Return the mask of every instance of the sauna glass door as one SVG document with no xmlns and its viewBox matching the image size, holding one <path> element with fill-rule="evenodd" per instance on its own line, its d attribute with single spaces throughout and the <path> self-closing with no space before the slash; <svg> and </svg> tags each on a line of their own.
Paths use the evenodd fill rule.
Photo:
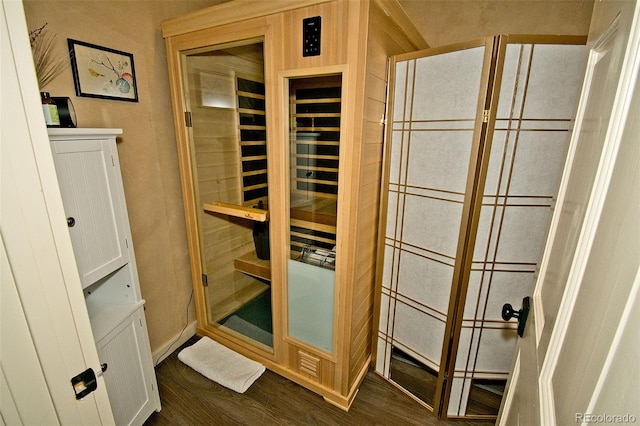
<svg viewBox="0 0 640 426">
<path fill-rule="evenodd" d="M 393 111 L 386 188 L 386 219 L 378 348 L 377 371 L 415 396 L 442 417 L 496 418 L 517 341 L 516 322 L 505 322 L 500 315 L 505 302 L 519 307 L 523 298 L 531 293 L 548 230 L 553 205 L 568 145 L 570 127 L 584 67 L 585 47 L 572 40 L 547 39 L 537 44 L 534 37 L 500 37 L 485 46 L 456 46 L 452 51 L 445 48 L 400 57 L 395 64 Z"/>
<path fill-rule="evenodd" d="M 287 296 L 288 336 L 304 344 L 328 353 L 333 352 L 334 307 L 336 254 L 336 224 L 337 212 L 339 156 L 340 152 L 342 87 L 341 75 L 289 79 L 288 92 L 289 108 L 289 184 L 290 224 Z"/>
<path fill-rule="evenodd" d="M 267 156 L 263 42 L 248 42 L 202 49 L 186 53 L 183 60 L 183 74 L 188 111 L 186 118 L 190 125 L 190 158 L 194 191 L 194 208 L 197 214 L 198 234 L 207 325 L 241 340 L 271 351 L 273 339 L 271 303 L 269 221 L 268 209 Z"/>
</svg>

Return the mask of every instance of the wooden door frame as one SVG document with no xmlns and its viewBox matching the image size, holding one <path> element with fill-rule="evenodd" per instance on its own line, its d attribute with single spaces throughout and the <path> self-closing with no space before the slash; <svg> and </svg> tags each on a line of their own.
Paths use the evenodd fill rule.
<svg viewBox="0 0 640 426">
<path fill-rule="evenodd" d="M 265 55 L 265 80 L 271 80 L 271 67 L 266 66 L 269 54 L 273 47 L 273 34 L 275 30 L 265 17 L 260 17 L 238 23 L 229 23 L 219 27 L 215 26 L 210 28 L 206 26 L 194 32 L 178 33 L 166 32 L 167 25 L 174 21 L 163 23 L 170 83 L 172 94 L 174 123 L 188 243 L 198 334 L 214 336 L 219 341 L 234 350 L 252 359 L 263 362 L 269 367 L 277 364 L 284 355 L 276 342 L 280 339 L 274 332 L 274 345 L 272 353 L 256 346 L 251 345 L 216 328 L 208 323 L 208 317 L 205 290 L 202 280 L 203 269 L 200 233 L 198 219 L 198 212 L 203 206 L 197 206 L 194 192 L 196 184 L 193 172 L 193 163 L 191 143 L 193 129 L 187 126 L 185 114 L 191 111 L 189 97 L 185 92 L 186 70 L 186 56 L 205 51 L 220 49 L 241 45 L 262 42 Z M 267 141 L 271 140 L 270 123 L 267 123 Z M 271 88 L 267 85 L 267 99 L 272 98 Z M 274 330 L 279 330 L 278 324 L 274 323 Z M 273 311 L 278 309 L 274 302 Z M 272 106 L 267 102 L 267 110 Z M 277 321 L 279 317 L 275 316 L 273 321 Z"/>
</svg>

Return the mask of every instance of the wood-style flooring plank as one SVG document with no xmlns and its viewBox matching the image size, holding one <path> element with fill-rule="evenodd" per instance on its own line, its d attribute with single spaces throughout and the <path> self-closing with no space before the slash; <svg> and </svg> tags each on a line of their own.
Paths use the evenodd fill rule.
<svg viewBox="0 0 640 426">
<path fill-rule="evenodd" d="M 145 426 L 202 425 L 289 425 L 293 426 L 306 425 L 394 425 L 422 425 L 490 426 L 494 423 L 487 422 L 453 421 L 449 422 L 438 420 L 422 406 L 372 371 L 368 373 L 348 413 L 324 401 L 322 397 L 268 370 L 243 394 L 236 393 L 206 378 L 177 359 L 180 348 L 164 360 L 156 369 L 162 407 L 161 411 L 155 413 L 145 422 Z M 193 337 L 183 347 L 191 345 L 199 338 Z"/>
</svg>

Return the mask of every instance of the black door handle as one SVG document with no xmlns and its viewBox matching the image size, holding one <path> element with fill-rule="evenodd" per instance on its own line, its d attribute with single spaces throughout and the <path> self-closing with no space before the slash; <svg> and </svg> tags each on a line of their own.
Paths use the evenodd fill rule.
<svg viewBox="0 0 640 426">
<path fill-rule="evenodd" d="M 503 305 L 502 312 L 502 316 L 503 320 L 508 321 L 512 318 L 517 318 L 518 322 L 518 327 L 517 332 L 520 337 L 523 337 L 524 332 L 530 308 L 530 297 L 526 295 L 522 302 L 522 308 L 518 311 L 514 310 L 511 304 L 507 304 Z"/>
<path fill-rule="evenodd" d="M 75 221 L 76 222 L 74 217 L 69 217 L 65 220 L 67 220 L 67 223 L 68 227 L 73 227 L 75 225 Z"/>
</svg>

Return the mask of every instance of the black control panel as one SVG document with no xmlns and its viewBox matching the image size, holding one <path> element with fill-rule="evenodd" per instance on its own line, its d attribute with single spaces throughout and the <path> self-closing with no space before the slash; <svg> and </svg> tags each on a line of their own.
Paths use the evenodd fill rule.
<svg viewBox="0 0 640 426">
<path fill-rule="evenodd" d="M 316 16 L 304 19 L 303 20 L 303 57 L 320 55 L 321 43 L 321 16 Z"/>
</svg>

